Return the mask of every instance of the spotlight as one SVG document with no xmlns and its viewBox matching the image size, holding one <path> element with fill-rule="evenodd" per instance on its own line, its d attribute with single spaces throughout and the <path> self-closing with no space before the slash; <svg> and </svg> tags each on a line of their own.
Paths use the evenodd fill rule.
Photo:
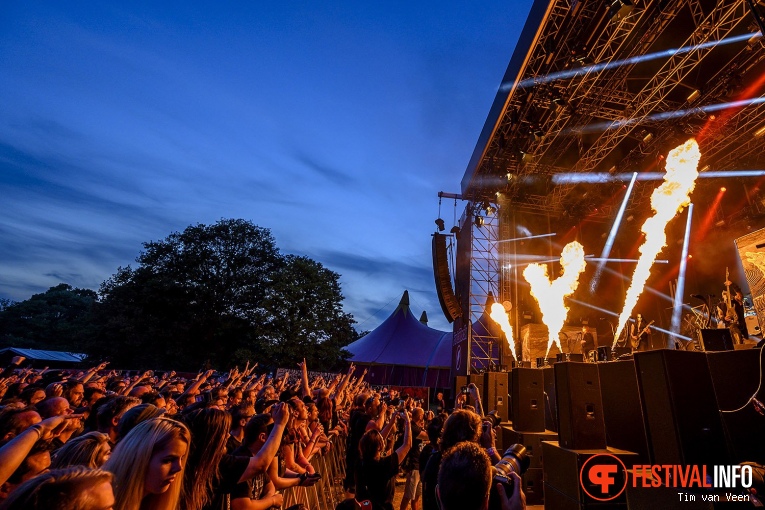
<svg viewBox="0 0 765 510">
<path fill-rule="evenodd" d="M 765 135 L 765 126 L 764 126 L 755 131 L 753 135 L 756 138 L 760 137 L 764 135 Z"/>
<path fill-rule="evenodd" d="M 721 187 L 720 190 L 720 192 L 724 192 L 726 191 L 726 187 Z"/>
<path fill-rule="evenodd" d="M 692 103 L 693 102 L 699 98 L 701 94 L 700 90 L 696 89 L 687 97 L 687 101 L 688 103 Z"/>
<path fill-rule="evenodd" d="M 437 224 L 438 231 L 444 231 L 445 229 L 445 224 L 443 219 L 439 218 L 438 217 L 435 221 L 436 226 Z"/>
<path fill-rule="evenodd" d="M 460 229 L 459 227 L 455 225 L 450 229 L 450 233 L 455 235 L 460 233 Z"/>
<path fill-rule="evenodd" d="M 653 138 L 653 134 L 649 132 L 643 137 L 643 143 L 647 143 L 651 141 Z"/>
<path fill-rule="evenodd" d="M 487 215 L 492 215 L 496 212 L 496 208 L 490 205 L 485 209 Z"/>
<path fill-rule="evenodd" d="M 484 218 L 481 216 L 477 214 L 474 219 L 474 224 L 478 227 L 482 227 L 484 224 Z"/>
</svg>

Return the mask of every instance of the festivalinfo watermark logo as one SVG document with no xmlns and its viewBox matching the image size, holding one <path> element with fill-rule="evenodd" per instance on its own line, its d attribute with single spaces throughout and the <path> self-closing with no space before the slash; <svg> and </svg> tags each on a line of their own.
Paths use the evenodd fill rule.
<svg viewBox="0 0 765 510">
<path fill-rule="evenodd" d="M 669 488 L 684 489 L 695 492 L 678 491 L 679 501 L 750 501 L 750 494 L 734 491 L 751 489 L 753 482 L 753 474 L 752 467 L 748 465 L 633 465 L 629 472 L 620 458 L 610 454 L 596 454 L 586 460 L 580 470 L 580 483 L 584 493 L 595 501 L 604 502 L 611 501 L 621 496 L 628 486 L 644 488 Z M 719 490 L 727 491 L 720 495 Z"/>
</svg>

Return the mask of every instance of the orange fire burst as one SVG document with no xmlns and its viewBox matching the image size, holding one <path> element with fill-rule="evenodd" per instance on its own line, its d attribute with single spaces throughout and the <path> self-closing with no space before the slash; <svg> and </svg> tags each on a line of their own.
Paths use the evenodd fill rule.
<svg viewBox="0 0 765 510">
<path fill-rule="evenodd" d="M 697 143 L 693 138 L 669 152 L 666 162 L 664 181 L 651 195 L 651 205 L 655 214 L 646 220 L 641 229 L 645 236 L 644 243 L 639 247 L 640 255 L 634 271 L 630 287 L 627 292 L 624 308 L 620 315 L 613 346 L 615 346 L 644 288 L 652 266 L 658 255 L 666 245 L 666 227 L 671 220 L 690 203 L 690 195 L 694 188 L 698 174 L 698 163 L 701 155 Z"/>
<path fill-rule="evenodd" d="M 536 264 L 529 264 L 522 274 L 530 285 L 530 293 L 538 301 L 542 317 L 542 322 L 548 327 L 548 347 L 545 357 L 547 357 L 554 342 L 562 350 L 558 334 L 563 328 L 569 309 L 565 304 L 564 298 L 572 294 L 578 286 L 580 274 L 584 271 L 586 263 L 583 246 L 575 240 L 564 247 L 561 257 L 561 276 L 551 282 L 548 276 L 546 265 Z"/>
<path fill-rule="evenodd" d="M 498 303 L 492 303 L 490 317 L 499 325 L 504 333 L 511 352 L 514 359 L 517 360 L 515 350 L 516 347 L 513 335 L 513 331 L 504 307 Z"/>
</svg>

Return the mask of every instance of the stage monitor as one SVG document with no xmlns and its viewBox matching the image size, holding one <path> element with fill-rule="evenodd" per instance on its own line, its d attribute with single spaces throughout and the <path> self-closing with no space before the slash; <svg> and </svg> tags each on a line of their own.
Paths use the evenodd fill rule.
<svg viewBox="0 0 765 510">
<path fill-rule="evenodd" d="M 726 328 L 727 329 L 700 329 L 702 346 L 704 351 L 721 351 L 734 350 L 733 341 L 730 330 Z"/>
</svg>

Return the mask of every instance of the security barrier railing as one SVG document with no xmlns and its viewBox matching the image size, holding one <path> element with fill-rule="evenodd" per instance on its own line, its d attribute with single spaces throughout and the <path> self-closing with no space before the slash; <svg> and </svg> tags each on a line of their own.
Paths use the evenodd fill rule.
<svg viewBox="0 0 765 510">
<path fill-rule="evenodd" d="M 328 453 L 324 455 L 315 455 L 311 460 L 311 464 L 316 472 L 322 475 L 320 481 L 311 487 L 292 487 L 284 491 L 284 502 L 283 509 L 301 503 L 311 510 L 334 510 L 335 506 L 344 499 L 343 482 L 345 475 L 345 457 L 346 450 L 345 439 L 336 436 Z"/>
</svg>

